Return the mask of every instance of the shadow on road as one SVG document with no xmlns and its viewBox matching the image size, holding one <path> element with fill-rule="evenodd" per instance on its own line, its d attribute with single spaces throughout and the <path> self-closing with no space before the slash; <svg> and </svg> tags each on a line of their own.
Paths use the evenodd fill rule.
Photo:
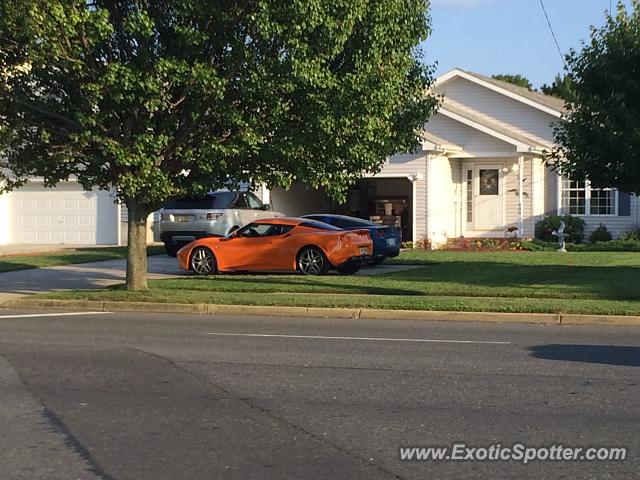
<svg viewBox="0 0 640 480">
<path fill-rule="evenodd" d="M 560 344 L 551 344 L 547 345 L 540 345 L 529 348 L 533 357 L 548 360 L 560 360 L 577 362 L 592 363 L 626 366 L 640 366 L 640 347 L 628 346 L 590 345 Z"/>
</svg>

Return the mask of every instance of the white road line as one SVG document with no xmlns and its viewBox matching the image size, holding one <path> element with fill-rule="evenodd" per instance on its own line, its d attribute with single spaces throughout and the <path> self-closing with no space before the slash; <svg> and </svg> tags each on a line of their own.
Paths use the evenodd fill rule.
<svg viewBox="0 0 640 480">
<path fill-rule="evenodd" d="M 234 333 L 207 332 L 202 335 L 219 336 L 259 337 L 264 338 L 285 338 L 308 339 L 339 340 L 383 341 L 396 342 L 431 343 L 477 344 L 486 344 L 507 345 L 511 342 L 497 341 L 456 340 L 446 339 L 422 339 L 400 338 L 368 337 L 355 337 L 333 336 L 299 335 L 273 334 Z"/>
<path fill-rule="evenodd" d="M 111 312 L 76 312 L 54 313 L 30 314 L 0 315 L 0 319 L 28 318 L 45 317 L 71 316 L 88 315 L 94 315 L 107 314 Z"/>
</svg>

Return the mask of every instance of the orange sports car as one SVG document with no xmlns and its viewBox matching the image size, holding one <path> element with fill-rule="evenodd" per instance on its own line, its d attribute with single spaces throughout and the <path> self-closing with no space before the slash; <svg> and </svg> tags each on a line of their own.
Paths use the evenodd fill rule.
<svg viewBox="0 0 640 480">
<path fill-rule="evenodd" d="M 350 274 L 359 271 L 362 260 L 372 254 L 372 241 L 366 229 L 346 231 L 324 223 L 308 219 L 280 217 L 281 218 L 261 219 L 249 224 L 225 237 L 209 237 L 196 240 L 179 250 L 177 256 L 180 268 L 204 275 L 218 272 L 241 271 L 298 271 L 307 275 L 324 275 L 330 268 L 344 274 Z"/>
</svg>

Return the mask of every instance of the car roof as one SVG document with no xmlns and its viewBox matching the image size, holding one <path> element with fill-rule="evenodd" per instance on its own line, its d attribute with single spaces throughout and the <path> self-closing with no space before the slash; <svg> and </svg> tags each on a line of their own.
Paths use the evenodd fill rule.
<svg viewBox="0 0 640 480">
<path fill-rule="evenodd" d="M 357 217 L 353 217 L 345 215 L 335 214 L 313 213 L 315 214 L 307 214 L 303 216 L 303 218 L 314 217 L 321 217 L 319 216 L 326 217 L 334 218 L 349 219 L 353 219 L 367 221 L 367 220 Z"/>
<path fill-rule="evenodd" d="M 271 218 L 266 218 L 258 219 L 251 223 L 259 223 L 257 224 L 264 223 L 274 224 L 289 225 L 298 225 L 303 222 L 311 220 L 307 219 L 298 217 L 275 217 Z"/>
<path fill-rule="evenodd" d="M 335 214 L 329 214 L 316 213 L 312 214 L 308 214 L 303 216 L 303 218 L 316 217 L 326 217 L 339 219 L 352 220 L 358 220 L 367 223 L 371 224 L 370 227 L 376 226 L 383 227 L 385 225 L 377 224 L 369 220 L 358 217 L 354 217 L 345 215 Z M 361 227 L 364 228 L 366 227 Z"/>
</svg>

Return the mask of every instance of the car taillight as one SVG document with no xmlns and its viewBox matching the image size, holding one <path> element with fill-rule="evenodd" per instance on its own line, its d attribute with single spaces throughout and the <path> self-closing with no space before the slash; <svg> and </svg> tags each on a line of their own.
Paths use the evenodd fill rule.
<svg viewBox="0 0 640 480">
<path fill-rule="evenodd" d="M 210 212 L 206 214 L 207 221 L 208 220 L 216 220 L 222 216 L 222 213 L 212 213 Z"/>
<path fill-rule="evenodd" d="M 376 232 L 376 236 L 381 238 L 385 236 L 385 230 L 383 229 L 377 229 Z"/>
</svg>

